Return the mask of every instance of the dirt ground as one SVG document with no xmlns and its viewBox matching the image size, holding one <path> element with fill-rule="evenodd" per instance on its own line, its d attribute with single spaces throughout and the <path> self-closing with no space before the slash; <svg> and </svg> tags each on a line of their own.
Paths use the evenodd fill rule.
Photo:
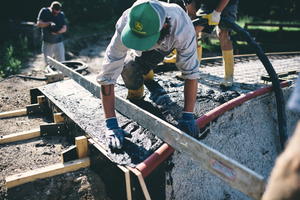
<svg viewBox="0 0 300 200">
<path fill-rule="evenodd" d="M 0 178 L 0 200 L 15 199 L 75 199 L 107 199 L 105 188 L 99 176 L 89 168 L 82 169 L 77 171 L 56 176 L 21 185 L 7 190 L 5 183 L 5 177 L 55 164 L 62 162 L 61 161 L 60 153 L 68 148 L 71 144 L 66 137 L 58 136 L 48 136 L 4 144 L 0 144 L 0 167 L 1 171 Z M 5 112 L 23 109 L 30 104 L 29 90 L 45 84 L 47 82 L 30 79 L 21 78 L 17 76 L 0 80 L 0 113 Z M 6 135 L 30 130 L 39 128 L 40 124 L 52 122 L 46 115 L 27 115 L 25 116 L 0 119 L 0 137 Z M 99 63 L 102 58 L 101 53 L 107 45 L 107 42 L 97 44 L 93 47 L 86 48 L 80 53 L 81 57 L 73 56 L 68 59 L 78 59 L 89 64 L 88 73 L 98 73 Z M 22 70 L 22 74 L 34 77 L 46 77 L 43 69 L 44 63 L 42 54 L 36 54 L 29 62 L 29 68 Z"/>
</svg>

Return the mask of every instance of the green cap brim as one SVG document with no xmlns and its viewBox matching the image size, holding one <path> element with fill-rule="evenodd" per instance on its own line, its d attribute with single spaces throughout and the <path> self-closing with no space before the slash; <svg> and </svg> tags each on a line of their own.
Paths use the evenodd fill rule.
<svg viewBox="0 0 300 200">
<path fill-rule="evenodd" d="M 147 36 L 139 36 L 133 33 L 129 26 L 129 23 L 127 23 L 124 28 L 121 35 L 121 40 L 124 45 L 129 48 L 132 49 L 140 51 L 144 51 L 149 49 L 154 46 L 157 42 L 159 38 L 160 34 L 160 32 Z"/>
</svg>

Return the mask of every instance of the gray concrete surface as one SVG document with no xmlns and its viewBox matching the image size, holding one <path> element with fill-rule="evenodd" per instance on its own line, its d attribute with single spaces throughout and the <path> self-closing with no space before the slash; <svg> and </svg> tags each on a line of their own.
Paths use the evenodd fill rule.
<svg viewBox="0 0 300 200">
<path fill-rule="evenodd" d="M 275 160 L 280 152 L 280 145 L 278 133 L 278 129 L 276 105 L 274 94 L 267 94 L 262 97 L 258 97 L 235 108 L 227 112 L 218 118 L 217 121 L 210 124 L 207 137 L 202 142 L 224 154 L 259 174 L 263 176 L 267 184 L 268 177 L 274 165 Z M 233 189 L 222 181 L 204 170 L 182 154 L 176 151 L 172 157 L 169 165 L 174 165 L 173 169 L 168 174 L 166 178 L 167 183 L 173 183 L 167 185 L 167 199 L 246 199 L 252 199 L 237 190 Z M 293 133 L 296 123 L 300 115 L 287 109 L 287 132 L 290 137 Z M 291 88 L 286 88 L 284 92 L 285 99 L 287 100 L 291 92 Z"/>
<path fill-rule="evenodd" d="M 274 94 L 270 93 L 247 102 L 227 112 L 201 131 L 205 132 L 202 142 L 226 155 L 261 175 L 267 180 L 279 151 L 279 144 L 276 105 Z M 166 199 L 251 199 L 244 194 L 234 189 L 204 170 L 180 153 L 176 151 L 170 160 L 166 180 Z M 199 118 L 214 108 L 244 93 L 269 85 L 262 82 L 259 76 L 267 74 L 259 60 L 251 60 L 235 64 L 235 81 L 233 91 L 223 91 L 217 86 L 223 77 L 223 66 L 201 68 L 202 75 L 199 81 L 199 86 L 195 109 L 195 118 Z M 104 129 L 105 125 L 101 101 L 90 94 L 86 94 L 81 88 L 65 81 L 53 84 L 46 89 L 53 100 L 65 106 L 68 110 L 64 111 L 85 131 L 105 144 Z M 145 110 L 149 106 L 166 121 L 176 126 L 181 116 L 183 104 L 183 81 L 177 78 L 178 71 L 155 74 L 155 81 L 162 87 L 152 91 L 146 87 L 144 100 L 151 104 L 146 104 Z M 141 127 L 135 122 L 117 113 L 120 126 L 134 136 L 125 143 L 132 145 L 132 149 L 126 149 L 121 153 L 108 152 L 114 161 L 120 164 L 127 164 L 133 167 L 152 153 L 162 142 L 153 134 Z M 299 70 L 300 56 L 270 60 L 277 72 L 291 70 Z M 288 135 L 291 135 L 298 119 L 299 115 L 287 110 L 287 121 Z M 123 81 L 119 79 L 115 89 L 118 96 L 125 98 L 127 93 Z M 286 102 L 292 90 L 287 87 L 284 92 Z M 93 75 L 88 78 L 94 79 Z"/>
</svg>

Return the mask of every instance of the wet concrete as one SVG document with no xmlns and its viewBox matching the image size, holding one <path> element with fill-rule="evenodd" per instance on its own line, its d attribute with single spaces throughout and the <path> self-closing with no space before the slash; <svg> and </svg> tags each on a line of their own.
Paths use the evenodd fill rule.
<svg viewBox="0 0 300 200">
<path fill-rule="evenodd" d="M 96 97 L 72 80 L 63 81 L 46 85 L 39 88 L 43 93 L 85 132 L 89 135 L 95 138 L 105 146 L 106 145 L 104 132 L 105 130 L 105 123 L 104 116 L 100 99 Z M 173 78 L 166 80 L 158 77 L 152 82 L 146 83 L 145 95 L 144 99 L 131 102 L 166 121 L 176 126 L 181 116 L 183 105 L 183 81 L 176 78 L 176 73 L 171 71 Z M 123 149 L 117 152 L 113 152 L 107 147 L 108 155 L 117 163 L 123 165 L 128 165 L 134 167 L 152 154 L 163 142 L 152 133 L 140 126 L 134 121 L 125 117 L 117 112 L 118 123 L 123 129 L 132 134 L 132 138 L 126 138 Z M 197 98 L 197 104 L 196 113 L 194 117 L 198 118 L 215 107 L 239 95 L 236 91 L 228 91 L 216 94 L 213 90 L 209 89 L 205 90 L 199 88 Z M 122 98 L 126 98 L 127 90 L 124 86 L 123 80 L 119 79 L 115 89 L 117 95 Z"/>
<path fill-rule="evenodd" d="M 267 180 L 275 160 L 280 151 L 279 145 L 276 104 L 273 93 L 249 101 L 226 113 L 203 128 L 199 132 L 198 138 L 207 145 L 217 150 L 258 173 Z M 169 170 L 166 179 L 167 186 L 166 191 L 166 199 L 225 199 L 229 197 L 233 199 L 251 199 L 244 194 L 234 189 L 204 170 L 176 150 L 169 162 Z M 45 95 L 88 134 L 96 139 L 105 146 L 105 124 L 101 101 L 72 80 L 66 80 L 61 82 L 50 84 L 39 88 Z M 177 77 L 178 72 L 163 72 L 155 75 L 155 82 L 146 84 L 145 95 L 142 101 L 132 102 L 175 126 L 180 119 L 184 102 L 183 91 L 184 82 Z M 117 112 L 117 118 L 121 127 L 132 134 L 132 138 L 126 139 L 123 150 L 116 152 L 112 152 L 107 148 L 109 156 L 117 163 L 123 165 L 135 166 L 151 155 L 163 142 L 152 133 L 140 126 L 134 121 L 129 119 Z M 246 92 L 266 86 L 261 83 L 235 83 L 232 90 L 224 91 L 217 87 L 217 84 L 208 84 L 220 79 L 221 75 L 211 75 L 210 82 L 200 77 L 194 113 L 194 118 L 198 118 L 220 105 Z M 292 134 L 297 120 L 296 113 L 287 110 L 287 120 L 288 136 Z M 117 82 L 115 90 L 117 95 L 122 98 L 126 98 L 127 91 L 121 78 Z M 252 61 L 245 65 L 244 72 L 250 67 L 261 66 L 260 61 Z M 292 88 L 284 89 L 285 101 L 289 96 Z M 244 70 L 238 65 L 239 72 Z M 209 76 L 211 72 L 203 72 Z M 94 80 L 92 76 L 88 78 Z"/>
<path fill-rule="evenodd" d="M 207 130 L 206 137 L 201 141 L 205 144 L 213 148 L 250 169 L 263 176 L 267 182 L 269 174 L 270 174 L 275 162 L 275 160 L 281 151 L 278 132 L 278 128 L 276 104 L 274 94 L 270 93 L 263 96 L 255 98 L 225 113 L 207 126 Z M 230 199 L 252 199 L 241 192 L 232 188 L 222 181 L 201 168 L 190 159 L 179 152 L 175 151 L 169 164 L 174 166 L 167 177 L 167 194 L 167 199 L 225 199 L 230 197 Z M 289 137 L 292 135 L 297 121 L 300 117 L 299 113 L 297 113 L 287 110 L 287 133 Z M 285 101 L 289 98 L 291 88 L 286 88 L 284 91 Z"/>
</svg>

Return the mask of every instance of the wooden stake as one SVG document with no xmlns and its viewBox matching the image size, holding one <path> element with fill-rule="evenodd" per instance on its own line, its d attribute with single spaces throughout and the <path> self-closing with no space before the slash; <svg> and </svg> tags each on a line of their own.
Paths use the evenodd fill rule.
<svg viewBox="0 0 300 200">
<path fill-rule="evenodd" d="M 63 113 L 54 113 L 53 115 L 54 119 L 54 123 L 57 123 L 65 121 L 64 120 L 63 116 L 62 118 Z"/>
<path fill-rule="evenodd" d="M 77 151 L 78 156 L 79 160 L 81 158 L 87 157 L 88 155 L 88 145 L 87 138 L 84 136 L 80 136 L 75 138 L 75 143 Z"/>
<path fill-rule="evenodd" d="M 36 129 L 32 130 L 16 133 L 8 135 L 6 135 L 2 137 L 0 137 L 0 144 L 2 144 L 6 143 L 19 141 L 27 139 L 29 139 L 41 136 L 40 131 L 40 129 Z"/>
<path fill-rule="evenodd" d="M 39 96 L 37 96 L 37 103 L 41 103 L 46 101 L 45 96 L 43 95 Z"/>
<path fill-rule="evenodd" d="M 37 179 L 41 179 L 61 174 L 78 170 L 82 168 L 86 168 L 86 167 L 90 166 L 90 158 L 88 157 L 84 157 L 86 158 L 79 159 L 72 161 L 58 164 L 38 169 L 37 169 L 23 173 L 18 174 L 10 176 L 6 178 L 6 185 L 8 189 L 22 184 L 34 181 Z"/>
</svg>

